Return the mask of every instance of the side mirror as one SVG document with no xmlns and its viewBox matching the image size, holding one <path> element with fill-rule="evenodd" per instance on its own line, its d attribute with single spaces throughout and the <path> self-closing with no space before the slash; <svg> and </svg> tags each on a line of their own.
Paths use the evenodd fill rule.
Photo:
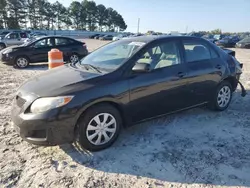
<svg viewBox="0 0 250 188">
<path fill-rule="evenodd" d="M 132 69 L 133 72 L 141 73 L 145 72 L 149 72 L 150 70 L 150 64 L 146 63 L 136 63 Z"/>
</svg>

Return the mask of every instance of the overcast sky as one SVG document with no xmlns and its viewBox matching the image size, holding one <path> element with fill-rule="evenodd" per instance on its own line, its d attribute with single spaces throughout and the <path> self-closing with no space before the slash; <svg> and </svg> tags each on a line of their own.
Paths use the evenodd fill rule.
<svg viewBox="0 0 250 188">
<path fill-rule="evenodd" d="M 187 28 L 188 32 L 193 30 L 197 31 L 202 30 L 212 30 L 218 28 L 222 29 L 222 31 L 236 32 L 245 31 L 250 31 L 250 0 L 94 0 L 98 4 L 102 4 L 107 7 L 111 7 L 119 12 L 123 17 L 128 26 L 127 31 L 133 32 L 137 32 L 137 26 L 138 18 L 140 18 L 140 32 L 145 32 L 151 30 L 162 32 L 167 32 L 174 31 L 185 32 Z M 71 0 L 57 0 L 68 7 L 72 0 Z M 48 0 L 51 2 L 55 2 L 56 0 Z"/>
</svg>

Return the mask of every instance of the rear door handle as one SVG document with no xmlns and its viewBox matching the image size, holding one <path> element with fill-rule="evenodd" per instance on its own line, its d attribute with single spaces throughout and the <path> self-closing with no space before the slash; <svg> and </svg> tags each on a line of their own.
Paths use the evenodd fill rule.
<svg viewBox="0 0 250 188">
<path fill-rule="evenodd" d="M 223 67 L 220 65 L 216 65 L 215 69 L 216 68 L 217 69 L 221 69 Z"/>
<path fill-rule="evenodd" d="M 177 76 L 178 74 L 178 78 L 179 76 L 181 78 L 185 76 L 185 73 L 183 72 L 178 72 Z"/>
</svg>

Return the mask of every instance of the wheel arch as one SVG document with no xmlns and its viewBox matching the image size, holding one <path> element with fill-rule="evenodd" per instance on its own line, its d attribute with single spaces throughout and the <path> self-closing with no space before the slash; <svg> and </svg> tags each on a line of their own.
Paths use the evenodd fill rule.
<svg viewBox="0 0 250 188">
<path fill-rule="evenodd" d="M 27 55 L 17 55 L 15 58 L 15 62 L 17 59 L 18 58 L 23 57 L 27 58 L 27 59 L 29 62 L 30 64 L 31 60 Z"/>
<path fill-rule="evenodd" d="M 233 76 L 229 76 L 225 78 L 221 81 L 227 81 L 231 84 L 233 92 L 234 91 L 235 91 L 237 87 L 238 83 L 238 80 Z"/>
<path fill-rule="evenodd" d="M 83 116 L 86 111 L 98 105 L 109 105 L 115 108 L 116 109 L 117 109 L 121 116 L 122 122 L 123 127 L 126 127 L 126 122 L 124 110 L 122 106 L 122 105 L 115 101 L 111 99 L 109 100 L 104 100 L 96 101 L 90 104 L 88 104 L 88 105 L 81 109 L 77 116 L 77 120 L 75 121 L 74 128 L 74 130 L 75 134 L 78 128 L 78 126 L 77 128 L 78 123 Z"/>
</svg>

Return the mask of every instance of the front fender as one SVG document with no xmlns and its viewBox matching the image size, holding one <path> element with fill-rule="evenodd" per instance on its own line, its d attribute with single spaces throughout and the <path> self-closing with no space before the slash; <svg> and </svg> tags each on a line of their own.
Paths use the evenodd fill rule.
<svg viewBox="0 0 250 188">
<path fill-rule="evenodd" d="M 119 108 L 117 110 L 121 112 L 121 116 L 122 116 L 124 120 L 125 114 L 125 110 L 124 103 L 123 105 L 120 101 L 113 97 L 103 97 L 87 103 L 82 106 L 82 108 L 80 108 L 76 114 L 76 118 L 74 124 L 76 125 L 79 119 L 83 113 L 87 111 L 90 107 L 97 105 L 97 104 L 106 103 L 113 105 L 114 106 Z"/>
</svg>

